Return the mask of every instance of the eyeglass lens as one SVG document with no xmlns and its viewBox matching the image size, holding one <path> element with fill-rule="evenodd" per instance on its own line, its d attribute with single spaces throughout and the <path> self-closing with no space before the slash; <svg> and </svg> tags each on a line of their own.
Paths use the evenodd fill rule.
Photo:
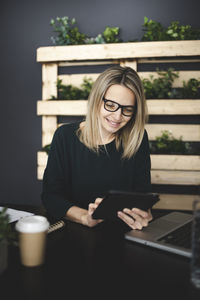
<svg viewBox="0 0 200 300">
<path fill-rule="evenodd" d="M 120 108 L 121 108 L 122 114 L 126 116 L 132 116 L 134 112 L 134 106 L 122 106 L 119 104 L 113 101 L 109 100 L 103 99 L 104 103 L 104 107 L 107 111 L 114 112 L 118 110 Z"/>
</svg>

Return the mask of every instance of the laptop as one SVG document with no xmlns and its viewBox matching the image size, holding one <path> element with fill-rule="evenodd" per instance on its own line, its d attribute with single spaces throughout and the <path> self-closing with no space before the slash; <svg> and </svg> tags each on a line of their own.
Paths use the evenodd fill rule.
<svg viewBox="0 0 200 300">
<path fill-rule="evenodd" d="M 157 248 L 166 251 L 190 258 L 191 256 L 192 223 L 193 219 L 193 215 L 188 213 L 182 212 L 170 212 L 170 213 L 154 220 L 149 223 L 148 227 L 144 227 L 141 231 L 139 230 L 132 230 L 125 233 L 125 239 L 138 243 Z"/>
</svg>

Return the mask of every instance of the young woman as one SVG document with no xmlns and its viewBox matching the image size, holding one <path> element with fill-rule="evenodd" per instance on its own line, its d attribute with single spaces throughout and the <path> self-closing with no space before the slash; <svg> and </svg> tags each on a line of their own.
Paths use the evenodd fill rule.
<svg viewBox="0 0 200 300">
<path fill-rule="evenodd" d="M 114 66 L 101 73 L 93 85 L 88 101 L 88 108 L 85 120 L 81 122 L 63 125 L 56 130 L 53 138 L 46 168 L 44 174 L 43 180 L 42 201 L 48 213 L 57 218 L 65 217 L 70 220 L 91 227 L 96 225 L 103 220 L 93 220 L 92 214 L 108 190 L 116 190 L 150 192 L 150 158 L 148 138 L 147 134 L 144 128 L 147 118 L 147 108 L 142 83 L 138 75 L 133 69 L 125 67 Z M 142 229 L 152 218 L 151 211 L 146 212 L 136 208 L 128 209 L 125 207 L 122 211 L 118 212 L 118 217 L 133 229 Z"/>
</svg>

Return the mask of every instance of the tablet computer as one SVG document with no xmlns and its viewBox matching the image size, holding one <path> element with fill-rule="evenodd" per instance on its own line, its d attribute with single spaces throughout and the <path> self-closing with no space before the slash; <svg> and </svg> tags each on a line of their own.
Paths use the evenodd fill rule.
<svg viewBox="0 0 200 300">
<path fill-rule="evenodd" d="M 136 192 L 116 191 L 109 191 L 102 201 L 93 213 L 92 216 L 95 219 L 117 219 L 118 217 L 116 212 L 121 211 L 125 208 L 138 208 L 146 211 L 159 201 L 159 195 L 156 193 L 142 193 Z"/>
</svg>

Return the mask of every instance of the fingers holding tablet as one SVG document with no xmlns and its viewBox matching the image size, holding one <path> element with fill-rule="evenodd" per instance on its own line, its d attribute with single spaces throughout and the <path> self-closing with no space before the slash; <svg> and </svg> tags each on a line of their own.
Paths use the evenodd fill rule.
<svg viewBox="0 0 200 300">
<path fill-rule="evenodd" d="M 118 213 L 118 217 L 123 221 L 130 227 L 133 229 L 137 229 L 141 230 L 143 227 L 147 227 L 150 220 L 151 222 L 152 218 L 152 215 L 150 209 L 147 212 L 137 208 L 129 209 L 126 208 L 122 210 L 124 211 L 119 211 Z"/>
<path fill-rule="evenodd" d="M 92 214 L 92 218 L 97 219 L 114 219 L 118 218 L 118 212 L 121 211 L 124 215 L 122 217 L 129 220 L 128 217 L 133 219 L 137 222 L 142 223 L 140 224 L 145 224 L 146 220 L 149 222 L 152 217 L 148 209 L 152 208 L 155 203 L 159 201 L 159 196 L 155 193 L 138 193 L 134 192 L 114 191 L 109 191 L 105 197 L 98 204 L 98 205 Z M 122 211 L 126 208 L 127 209 L 126 214 Z"/>
</svg>

